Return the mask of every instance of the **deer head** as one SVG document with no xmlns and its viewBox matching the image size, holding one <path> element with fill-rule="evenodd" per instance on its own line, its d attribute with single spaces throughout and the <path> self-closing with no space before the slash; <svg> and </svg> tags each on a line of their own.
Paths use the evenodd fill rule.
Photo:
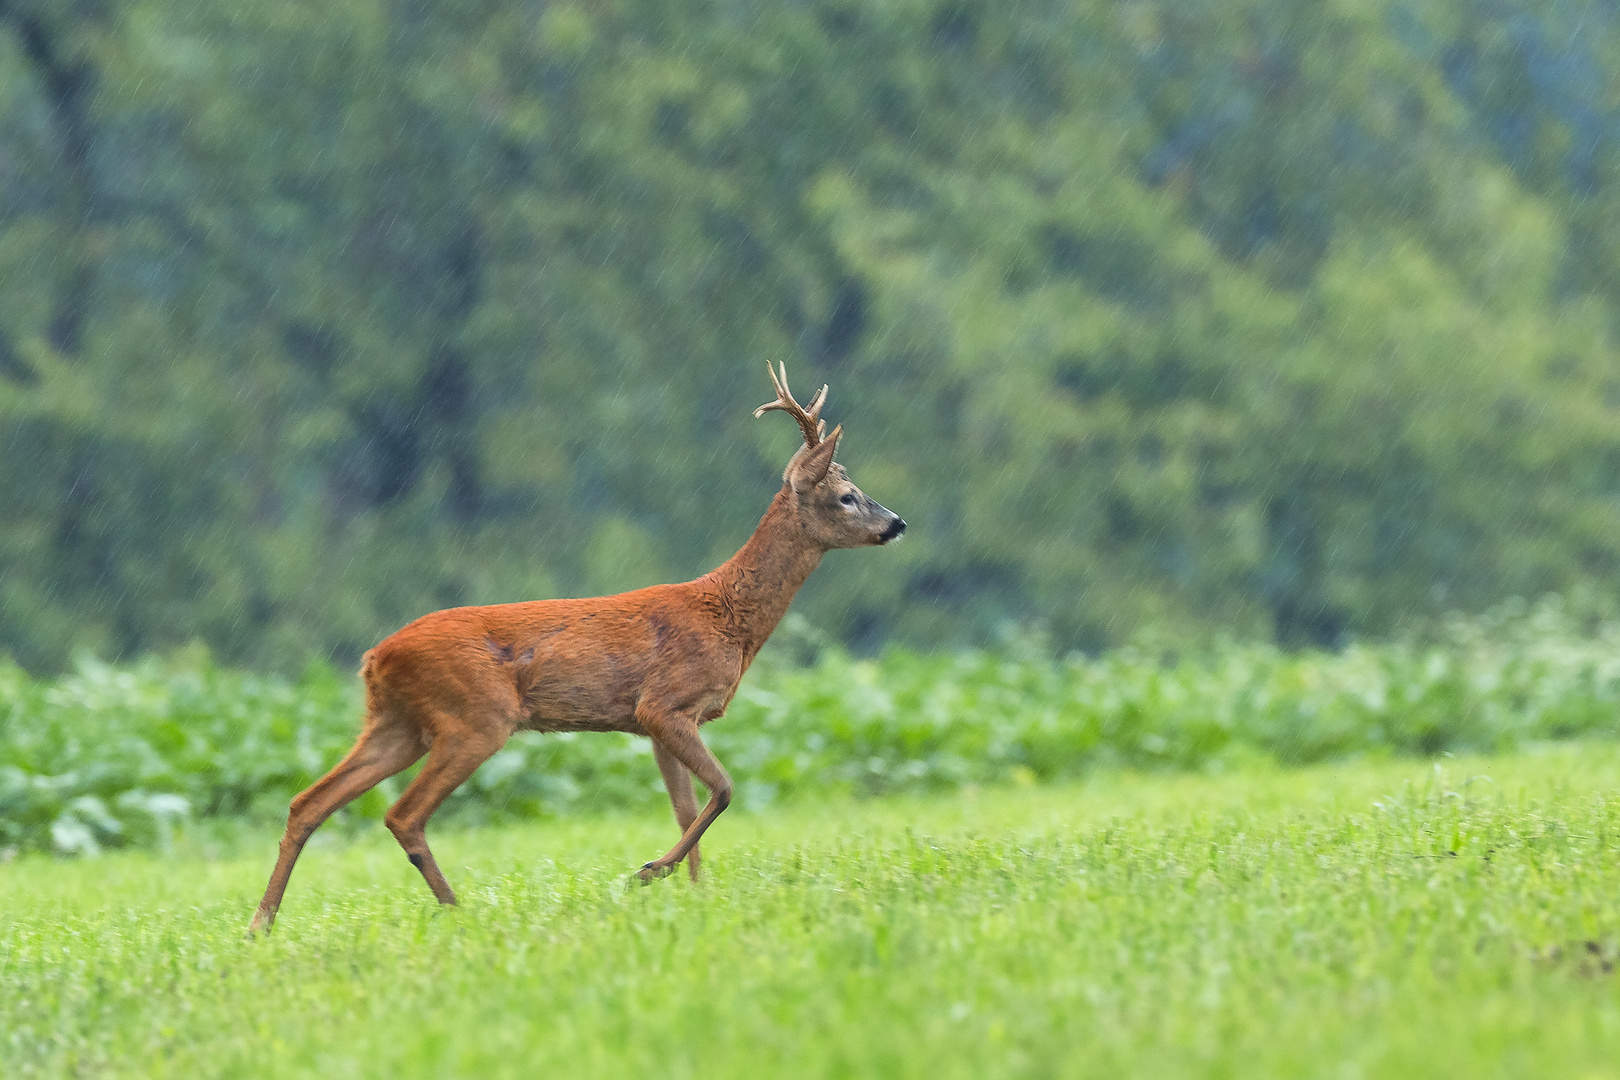
<svg viewBox="0 0 1620 1080">
<path fill-rule="evenodd" d="M 825 384 L 811 399 L 808 407 L 801 406 L 794 398 L 788 386 L 784 363 L 776 370 L 766 364 L 777 398 L 755 410 L 756 418 L 771 410 L 785 411 L 796 420 L 806 441 L 791 459 L 784 473 L 784 491 L 806 536 L 824 550 L 886 544 L 900 536 L 906 528 L 904 520 L 863 493 L 833 459 L 841 432 L 841 424 L 828 435 L 819 416 L 829 390 Z"/>
</svg>

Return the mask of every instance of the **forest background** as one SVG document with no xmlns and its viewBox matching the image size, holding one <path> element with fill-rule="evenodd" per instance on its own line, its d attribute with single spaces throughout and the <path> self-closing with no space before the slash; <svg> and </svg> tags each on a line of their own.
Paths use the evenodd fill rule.
<svg viewBox="0 0 1620 1080">
<path fill-rule="evenodd" d="M 797 608 L 857 650 L 981 644 L 1006 625 L 1041 626 L 1059 649 L 1101 649 L 1149 630 L 1174 642 L 1218 635 L 1329 647 L 1441 613 L 1556 591 L 1610 608 L 1620 576 L 1620 4 L 1576 1 L 1260 0 L 937 2 L 581 0 L 0 0 L 0 650 L 40 674 L 202 641 L 228 664 L 285 671 L 318 656 L 346 663 L 402 622 L 442 606 L 606 592 L 698 575 L 730 555 L 765 508 L 797 437 L 792 425 L 749 415 L 769 394 L 762 362 L 782 359 L 802 392 L 827 381 L 854 479 L 913 523 L 897 549 L 828 559 Z"/>
</svg>

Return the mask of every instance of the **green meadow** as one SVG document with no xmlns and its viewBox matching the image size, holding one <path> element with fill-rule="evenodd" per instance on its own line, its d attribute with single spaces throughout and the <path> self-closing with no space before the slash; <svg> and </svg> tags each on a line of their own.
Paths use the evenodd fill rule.
<svg viewBox="0 0 1620 1080">
<path fill-rule="evenodd" d="M 782 1078 L 1620 1078 L 1620 1 L 802 0 L 0 0 L 0 1078 Z M 734 780 L 735 803 L 702 841 L 707 879 L 629 883 L 676 835 L 648 740 L 577 732 L 513 737 L 446 800 L 428 833 L 463 905 L 441 910 L 381 822 L 414 773 L 386 778 L 326 823 L 298 865 L 273 935 L 246 937 L 290 802 L 348 751 L 362 719 L 361 654 L 426 611 L 531 598 L 597 596 L 698 576 L 739 550 L 802 440 L 791 422 L 755 412 L 770 390 L 761 361 L 784 363 L 802 400 L 824 386 L 842 465 L 911 524 L 903 546 L 828 555 L 704 739 Z"/>
<path fill-rule="evenodd" d="M 0 1069 L 6 1076 L 299 1077 L 713 1077 L 1620 1076 L 1620 747 L 1575 743 L 1499 756 L 1356 762 L 1288 769 L 1251 761 L 1224 772 L 1153 775 L 1117 770 L 1067 784 L 966 789 L 950 794 L 807 800 L 724 816 L 703 842 L 708 879 L 629 887 L 629 872 L 672 840 L 673 824 L 654 810 L 436 830 L 435 849 L 464 902 L 441 910 L 383 829 L 356 820 L 320 834 L 300 864 L 273 935 L 251 940 L 242 933 L 273 857 L 274 831 L 227 821 L 194 823 L 163 854 L 137 849 L 70 861 L 26 852 L 0 867 Z"/>
</svg>

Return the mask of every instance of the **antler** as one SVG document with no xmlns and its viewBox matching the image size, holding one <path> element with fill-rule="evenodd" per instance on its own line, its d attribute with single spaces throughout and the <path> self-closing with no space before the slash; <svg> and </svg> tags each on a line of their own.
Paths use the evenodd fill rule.
<svg viewBox="0 0 1620 1080">
<path fill-rule="evenodd" d="M 780 374 L 767 363 L 767 369 L 777 394 L 777 400 L 761 406 L 754 411 L 756 418 L 771 410 L 785 411 L 796 420 L 803 433 L 807 446 L 814 447 L 821 443 L 825 430 L 825 422 L 819 418 L 819 413 L 826 400 L 828 387 L 824 384 L 811 400 L 807 409 L 799 405 L 789 390 L 785 370 L 785 363 L 779 363 Z"/>
</svg>

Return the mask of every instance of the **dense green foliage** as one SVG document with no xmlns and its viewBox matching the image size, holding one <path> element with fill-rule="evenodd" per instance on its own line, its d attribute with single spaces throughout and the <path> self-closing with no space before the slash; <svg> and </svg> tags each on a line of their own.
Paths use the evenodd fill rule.
<svg viewBox="0 0 1620 1080">
<path fill-rule="evenodd" d="M 274 934 L 249 941 L 241 933 L 270 864 L 274 835 L 224 857 L 117 855 L 86 864 L 27 857 L 3 868 L 7 898 L 0 914 L 0 1070 L 15 1080 L 39 1077 L 536 1077 L 1069 1077 L 1620 1078 L 1619 863 L 1611 856 L 1620 827 L 1620 755 L 1605 746 L 1520 758 L 1457 761 L 1444 772 L 1408 764 L 1151 780 L 935 801 L 833 802 L 795 813 L 728 817 L 705 842 L 710 880 L 698 889 L 679 878 L 627 890 L 625 873 L 668 843 L 672 827 L 662 814 L 445 834 L 435 845 L 462 890 L 462 908 L 441 912 L 386 834 L 312 847 L 299 867 Z"/>
<path fill-rule="evenodd" d="M 229 663 L 294 672 L 311 655 L 351 660 L 385 631 L 440 605 L 612 590 L 700 573 L 730 554 L 762 510 L 794 442 L 790 424 L 747 416 L 767 394 L 760 359 L 786 357 L 802 388 L 827 380 L 855 478 L 915 524 L 904 548 L 832 558 L 802 598 L 805 613 L 852 644 L 982 644 L 1000 621 L 1043 622 L 1063 648 L 1124 642 L 1142 626 L 1326 644 L 1452 607 L 1478 611 L 1506 596 L 1620 587 L 1617 109 L 1620 15 L 1598 0 L 1479 5 L 1433 0 L 1027 0 L 477 2 L 469 0 L 0 0 L 0 647 L 33 671 L 63 671 L 77 650 L 124 658 L 201 639 Z"/>
<path fill-rule="evenodd" d="M 1437 642 L 1355 646 L 1336 654 L 1229 644 L 1173 659 L 1144 648 L 1054 661 L 1028 645 L 999 653 L 915 654 L 894 648 L 875 660 L 857 660 L 830 646 L 809 666 L 790 665 L 780 649 L 751 672 L 725 718 L 706 727 L 704 737 L 733 775 L 743 807 L 808 797 L 958 790 L 975 785 L 1061 781 L 1109 768 L 1220 769 L 1259 759 L 1295 765 L 1358 755 L 1500 750 L 1555 739 L 1620 737 L 1620 625 L 1584 637 L 1551 605 L 1527 615 L 1457 623 Z M 111 845 L 165 843 L 176 824 L 194 816 L 279 822 L 291 797 L 337 761 L 353 741 L 360 712 L 357 681 L 320 666 L 295 681 L 223 670 L 194 656 L 122 667 L 87 662 L 76 674 L 52 680 L 31 678 L 15 666 L 0 673 L 0 846 L 84 852 Z M 474 821 L 662 804 L 666 799 L 646 740 L 606 733 L 518 736 L 452 797 L 444 816 Z M 397 778 L 357 803 L 358 814 L 378 818 L 402 785 Z"/>
</svg>

